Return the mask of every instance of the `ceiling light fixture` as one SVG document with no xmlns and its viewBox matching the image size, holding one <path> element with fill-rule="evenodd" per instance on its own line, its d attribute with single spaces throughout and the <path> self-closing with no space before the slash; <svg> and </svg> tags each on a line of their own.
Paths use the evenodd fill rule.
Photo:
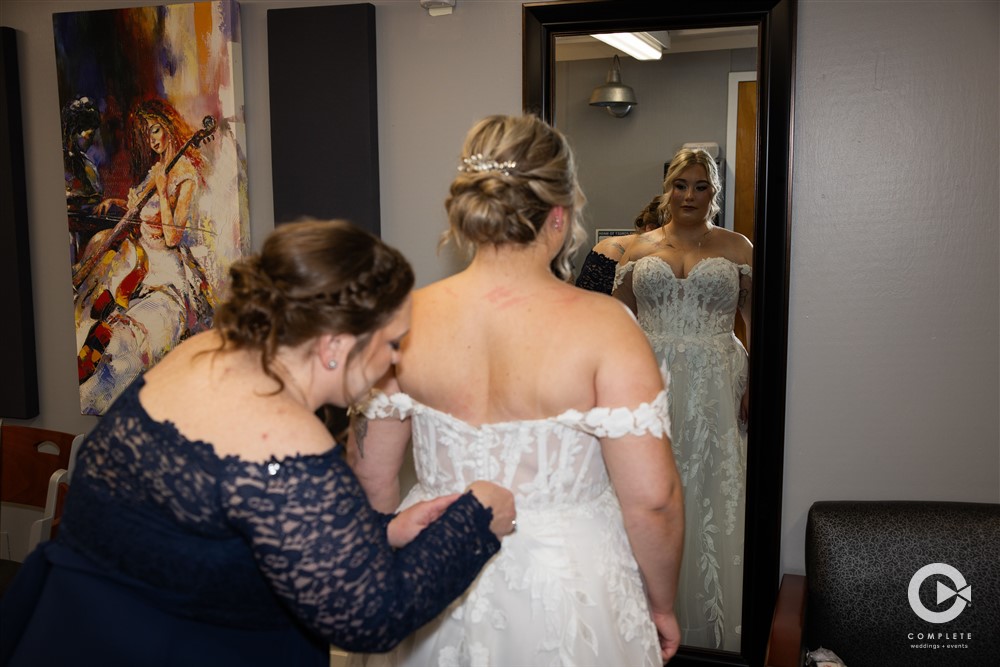
<svg viewBox="0 0 1000 667">
<path fill-rule="evenodd" d="M 594 34 L 590 36 L 622 51 L 638 60 L 661 60 L 663 47 L 659 42 L 643 33 L 608 33 L 606 34 Z"/>
</svg>

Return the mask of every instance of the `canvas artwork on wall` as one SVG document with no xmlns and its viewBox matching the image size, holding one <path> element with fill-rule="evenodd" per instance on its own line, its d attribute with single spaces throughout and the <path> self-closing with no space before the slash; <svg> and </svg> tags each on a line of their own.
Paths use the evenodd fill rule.
<svg viewBox="0 0 1000 667">
<path fill-rule="evenodd" d="M 81 409 L 84 414 L 103 414 L 120 392 L 182 340 L 211 326 L 214 308 L 224 286 L 230 263 L 250 250 L 238 3 L 227 0 L 137 8 L 59 13 L 53 15 L 61 115 Z"/>
</svg>

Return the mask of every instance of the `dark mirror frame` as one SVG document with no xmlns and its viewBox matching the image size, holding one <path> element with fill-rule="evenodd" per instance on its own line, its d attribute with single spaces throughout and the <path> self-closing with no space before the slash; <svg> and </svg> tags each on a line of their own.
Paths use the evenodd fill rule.
<svg viewBox="0 0 1000 667">
<path fill-rule="evenodd" d="M 523 5 L 523 108 L 552 123 L 555 37 L 615 31 L 634 31 L 752 25 L 759 29 L 758 64 L 758 142 L 754 245 L 753 306 L 750 361 L 750 427 L 748 441 L 746 523 L 741 653 L 725 652 L 682 646 L 670 665 L 763 665 L 779 579 L 785 403 L 791 188 L 791 168 L 796 0 L 751 0 L 687 3 L 620 0 L 565 0 Z"/>
</svg>

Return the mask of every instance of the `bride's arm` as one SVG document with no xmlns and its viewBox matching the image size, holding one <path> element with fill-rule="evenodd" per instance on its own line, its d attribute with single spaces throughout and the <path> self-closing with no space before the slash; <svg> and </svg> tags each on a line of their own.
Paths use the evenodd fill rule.
<svg viewBox="0 0 1000 667">
<path fill-rule="evenodd" d="M 612 296 L 625 304 L 634 315 L 638 315 L 636 299 L 633 290 L 633 274 L 634 262 L 621 264 L 616 267 L 616 273 L 612 292 Z"/>
<path fill-rule="evenodd" d="M 652 615 L 660 636 L 662 656 L 667 660 L 676 652 L 680 639 L 674 607 L 684 532 L 682 488 L 668 436 L 658 436 L 648 431 L 644 434 L 602 439 L 602 450 L 609 474 L 622 508 L 626 533 L 647 588 Z M 597 404 L 603 406 L 634 406 L 652 402 L 664 386 L 655 358 L 643 333 L 634 323 L 628 321 L 628 326 L 622 326 L 617 349 L 626 354 L 616 355 L 613 362 L 600 362 L 596 379 Z"/>
<path fill-rule="evenodd" d="M 394 513 L 400 502 L 399 471 L 403 463 L 410 436 L 411 418 L 400 419 L 392 417 L 371 419 L 362 414 L 355 413 L 351 418 L 346 451 L 347 462 L 359 480 L 373 508 L 384 513 Z M 391 370 L 389 375 L 375 387 L 387 394 L 398 393 L 399 387 Z"/>
</svg>

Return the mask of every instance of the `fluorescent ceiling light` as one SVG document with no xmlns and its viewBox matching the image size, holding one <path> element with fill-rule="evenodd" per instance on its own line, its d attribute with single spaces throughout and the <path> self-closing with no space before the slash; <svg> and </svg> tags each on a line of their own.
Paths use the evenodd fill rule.
<svg viewBox="0 0 1000 667">
<path fill-rule="evenodd" d="M 595 34 L 591 36 L 612 46 L 624 52 L 638 60 L 659 60 L 662 56 L 662 47 L 658 42 L 639 33 L 609 33 L 607 34 Z"/>
</svg>

